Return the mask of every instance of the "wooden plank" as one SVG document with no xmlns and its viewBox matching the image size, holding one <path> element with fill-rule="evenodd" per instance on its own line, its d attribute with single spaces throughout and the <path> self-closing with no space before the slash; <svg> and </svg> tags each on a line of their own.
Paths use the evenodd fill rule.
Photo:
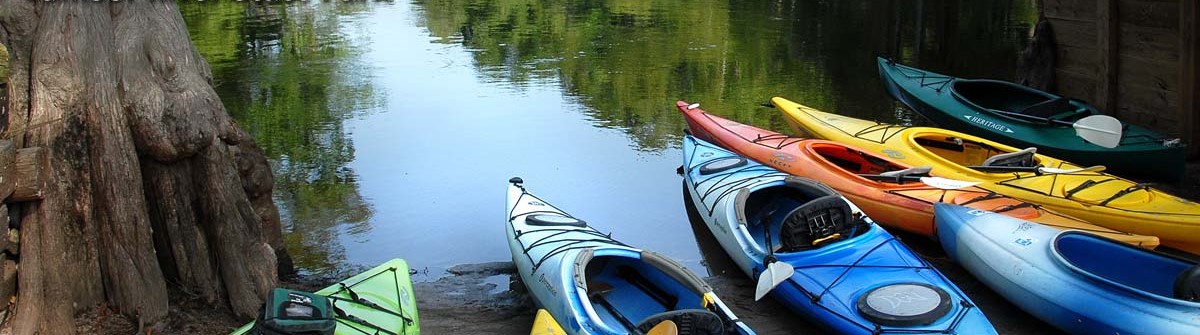
<svg viewBox="0 0 1200 335">
<path fill-rule="evenodd" d="M 1178 108 L 1179 95 L 1175 93 L 1157 89 L 1129 85 L 1125 85 L 1119 88 L 1119 93 L 1122 98 L 1118 103 L 1118 112 L 1114 115 L 1124 122 L 1147 127 L 1164 132 L 1172 136 L 1177 136 L 1183 131 L 1179 121 L 1179 117 L 1176 112 Z"/>
<path fill-rule="evenodd" d="M 1042 5 L 1043 15 L 1049 18 L 1059 18 L 1080 21 L 1094 21 L 1096 17 L 1096 7 L 1093 0 L 1043 0 Z"/>
<path fill-rule="evenodd" d="M 1056 20 L 1051 22 L 1054 33 L 1056 46 L 1060 47 L 1065 46 L 1081 48 L 1096 48 L 1097 34 L 1096 27 L 1094 22 L 1085 22 Z"/>
<path fill-rule="evenodd" d="M 1080 73 L 1056 69 L 1055 73 L 1056 79 L 1057 77 L 1055 90 L 1059 95 L 1089 102 L 1095 101 L 1095 79 L 1089 74 Z"/>
<path fill-rule="evenodd" d="M 4 200 L 7 202 L 19 202 L 24 201 L 37 200 L 42 198 L 42 191 L 45 187 L 41 167 L 45 161 L 45 154 L 43 149 L 38 147 L 18 149 L 17 152 L 13 172 L 13 177 L 16 178 L 14 191 L 11 196 Z"/>
<path fill-rule="evenodd" d="M 1119 43 L 1120 56 L 1124 57 L 1128 56 L 1151 60 L 1155 60 L 1174 63 L 1180 59 L 1180 37 L 1177 31 L 1161 28 L 1138 27 L 1129 25 L 1122 25 L 1119 32 L 1120 36 Z"/>
<path fill-rule="evenodd" d="M 16 149 L 14 144 L 8 140 L 0 140 L 0 200 L 7 198 L 13 192 L 15 181 L 12 175 L 13 165 L 15 163 Z"/>
<path fill-rule="evenodd" d="M 1164 62 L 1132 57 L 1120 57 L 1121 66 L 1117 72 L 1120 78 L 1119 85 L 1161 90 L 1171 93 L 1179 92 L 1179 78 L 1180 74 L 1177 62 Z"/>
<path fill-rule="evenodd" d="M 1118 12 L 1119 22 L 1124 26 L 1132 26 L 1162 28 L 1174 31 L 1178 29 L 1180 21 L 1179 8 L 1180 10 L 1178 1 L 1196 1 L 1194 0 L 1159 1 L 1147 0 L 1120 0 L 1118 6 Z"/>
<path fill-rule="evenodd" d="M 1190 153 L 1194 156 L 1200 153 L 1200 104 L 1196 100 L 1200 95 L 1200 79 L 1197 74 L 1200 70 L 1200 49 L 1200 33 L 1197 22 L 1200 18 L 1200 6 L 1195 1 L 1187 0 L 1181 0 L 1179 5 L 1180 19 L 1180 81 L 1179 85 L 1180 89 L 1179 115 L 1181 122 L 1184 139 L 1188 143 Z"/>
<path fill-rule="evenodd" d="M 1082 48 L 1066 46 L 1059 46 L 1055 48 L 1056 56 L 1056 68 L 1062 70 L 1081 74 L 1085 74 L 1090 78 L 1095 78 L 1099 70 L 1098 63 L 1097 52 L 1095 48 Z"/>
<path fill-rule="evenodd" d="M 1098 75 L 1097 88 L 1097 99 L 1094 105 L 1103 112 L 1115 113 L 1117 99 L 1116 90 L 1118 69 L 1117 46 L 1119 37 L 1117 33 L 1119 23 L 1117 19 L 1117 0 L 1099 0 L 1098 4 L 1096 25 L 1097 31 L 1097 71 Z"/>
</svg>

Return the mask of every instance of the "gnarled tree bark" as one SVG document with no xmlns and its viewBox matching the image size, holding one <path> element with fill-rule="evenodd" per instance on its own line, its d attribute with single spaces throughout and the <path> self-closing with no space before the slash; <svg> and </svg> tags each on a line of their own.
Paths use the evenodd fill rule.
<svg viewBox="0 0 1200 335">
<path fill-rule="evenodd" d="M 271 200 L 272 176 L 265 159 L 251 138 L 229 118 L 212 87 L 209 67 L 193 48 L 175 2 L 37 2 L 21 0 L 0 0 L 0 42 L 9 47 L 9 120 L 3 135 L 20 147 L 44 147 L 43 180 L 48 181 L 40 201 L 21 205 L 21 266 L 14 334 L 67 333 L 77 311 L 102 303 L 150 325 L 163 319 L 168 308 L 167 282 L 175 283 L 213 303 L 227 304 L 237 316 L 252 317 L 264 294 L 275 284 L 277 255 L 284 256 L 278 213 Z"/>
</svg>

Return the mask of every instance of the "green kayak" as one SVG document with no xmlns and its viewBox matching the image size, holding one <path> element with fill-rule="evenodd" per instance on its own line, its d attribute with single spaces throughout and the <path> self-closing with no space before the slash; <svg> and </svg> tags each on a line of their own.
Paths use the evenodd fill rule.
<svg viewBox="0 0 1200 335">
<path fill-rule="evenodd" d="M 336 308 L 344 312 L 346 317 L 337 317 L 336 335 L 418 335 L 420 331 L 415 298 L 406 262 L 401 259 L 393 259 L 369 270 L 334 284 L 314 293 L 332 299 Z M 249 334 L 253 322 L 236 329 L 231 335 Z"/>
<path fill-rule="evenodd" d="M 1032 89 L 1018 84 L 994 80 L 961 79 L 898 64 L 891 60 L 878 58 L 878 68 L 887 92 L 896 99 L 941 127 L 971 134 L 1020 148 L 1037 147 L 1037 152 L 1085 166 L 1104 165 L 1108 171 L 1118 175 L 1172 181 L 1180 179 L 1184 171 L 1185 149 L 1180 141 L 1142 127 L 1125 124 L 1106 116 L 1100 116 L 1095 108 L 1083 102 Z"/>
</svg>

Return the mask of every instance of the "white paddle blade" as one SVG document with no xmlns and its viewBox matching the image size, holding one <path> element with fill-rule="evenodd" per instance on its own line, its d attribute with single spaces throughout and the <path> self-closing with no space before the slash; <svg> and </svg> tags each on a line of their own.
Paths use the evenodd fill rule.
<svg viewBox="0 0 1200 335">
<path fill-rule="evenodd" d="M 1063 169 L 1044 167 L 1039 169 L 1041 172 L 1047 174 L 1067 174 L 1071 173 L 1092 172 L 1102 171 L 1105 170 L 1105 166 L 1101 165 L 1091 166 L 1091 167 L 1072 169 Z"/>
<path fill-rule="evenodd" d="M 1093 115 L 1081 119 L 1077 121 L 1072 125 L 1078 136 L 1091 143 L 1107 148 L 1114 148 L 1118 146 L 1122 137 L 1122 124 L 1118 119 L 1105 115 Z"/>
<path fill-rule="evenodd" d="M 980 184 L 980 182 L 974 182 L 950 179 L 938 177 L 921 177 L 920 181 L 925 184 L 936 188 L 949 190 L 958 189 L 974 186 Z"/>
<path fill-rule="evenodd" d="M 782 262 L 771 262 L 760 275 L 756 288 L 755 297 L 755 301 L 759 300 L 785 280 L 789 279 L 794 273 L 794 268 L 789 264 Z"/>
</svg>

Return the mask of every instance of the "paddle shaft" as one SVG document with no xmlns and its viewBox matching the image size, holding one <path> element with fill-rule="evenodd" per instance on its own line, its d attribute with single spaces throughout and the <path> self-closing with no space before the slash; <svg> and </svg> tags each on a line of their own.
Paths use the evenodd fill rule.
<svg viewBox="0 0 1200 335">
<path fill-rule="evenodd" d="M 988 109 L 989 111 L 1000 114 L 1033 120 L 1069 126 L 1101 132 L 1115 135 L 1119 135 L 1121 133 L 1108 129 L 1103 129 L 1079 124 L 1076 122 L 1072 122 L 1029 115 L 1013 112 L 992 109 Z"/>
<path fill-rule="evenodd" d="M 1075 123 L 1066 121 L 1035 116 L 1014 112 L 992 109 L 987 109 L 987 110 L 994 113 L 1037 121 L 1043 121 L 1049 123 L 1054 123 L 1069 126 L 1071 126 Z"/>
</svg>

